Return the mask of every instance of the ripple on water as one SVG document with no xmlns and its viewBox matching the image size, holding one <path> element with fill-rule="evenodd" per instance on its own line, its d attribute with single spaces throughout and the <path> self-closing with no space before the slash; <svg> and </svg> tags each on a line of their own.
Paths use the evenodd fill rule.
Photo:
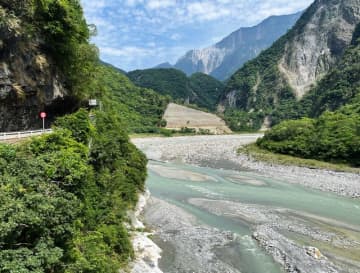
<svg viewBox="0 0 360 273">
<path fill-rule="evenodd" d="M 327 193 L 310 190 L 300 186 L 286 183 L 273 179 L 263 178 L 258 173 L 226 171 L 191 166 L 179 164 L 163 164 L 173 172 L 172 177 L 162 172 L 167 168 L 158 169 L 158 172 L 151 173 L 148 182 L 148 186 L 155 196 L 172 199 L 172 203 L 184 208 L 198 219 L 204 223 L 222 230 L 229 230 L 244 236 L 240 237 L 236 242 L 216 250 L 216 255 L 219 260 L 229 264 L 243 273 L 265 273 L 281 272 L 279 265 L 275 263 L 271 257 L 265 254 L 251 237 L 251 229 L 244 223 L 241 229 L 247 228 L 247 232 L 242 233 L 238 231 L 241 224 L 241 215 L 235 218 L 236 212 L 234 205 L 221 211 L 220 200 L 242 203 L 250 208 L 254 206 L 273 210 L 273 215 L 289 221 L 292 233 L 283 232 L 284 235 L 299 245 L 301 250 L 304 245 L 311 245 L 319 248 L 332 261 L 336 262 L 343 267 L 346 263 L 338 259 L 354 264 L 360 260 L 356 257 L 360 250 L 358 245 L 349 245 L 345 247 L 344 243 L 348 241 L 359 241 L 360 232 L 359 203 L 355 200 L 343 198 Z M 209 205 L 199 206 L 190 202 L 191 198 L 217 199 L 215 206 L 217 213 L 209 211 Z M 195 179 L 186 179 L 179 181 L 179 174 L 190 174 L 194 177 L 208 177 L 200 182 Z M 330 241 L 325 243 L 326 233 L 335 233 L 337 242 Z M 176 200 L 187 200 L 180 204 Z M 255 213 L 248 211 L 253 218 Z M 334 247 L 333 243 L 337 243 L 338 247 Z M 257 226 L 257 221 L 252 224 Z M 312 231 L 312 236 L 307 234 Z"/>
</svg>

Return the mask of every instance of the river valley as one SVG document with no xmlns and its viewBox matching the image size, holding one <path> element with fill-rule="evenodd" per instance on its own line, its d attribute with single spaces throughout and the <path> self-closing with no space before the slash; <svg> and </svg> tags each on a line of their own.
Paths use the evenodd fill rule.
<svg viewBox="0 0 360 273">
<path fill-rule="evenodd" d="M 159 262 L 160 269 L 165 273 L 200 273 L 221 272 L 236 273 L 325 272 L 339 272 L 356 273 L 360 272 L 360 204 L 359 197 L 360 179 L 359 175 L 298 168 L 288 168 L 277 166 L 271 166 L 250 160 L 236 154 L 237 146 L 255 141 L 259 135 L 243 135 L 241 136 L 223 136 L 135 139 L 134 143 L 146 153 L 149 159 L 149 175 L 147 184 L 152 196 L 149 200 L 143 216 L 147 225 L 156 231 L 152 238 L 162 250 L 162 257 Z"/>
</svg>

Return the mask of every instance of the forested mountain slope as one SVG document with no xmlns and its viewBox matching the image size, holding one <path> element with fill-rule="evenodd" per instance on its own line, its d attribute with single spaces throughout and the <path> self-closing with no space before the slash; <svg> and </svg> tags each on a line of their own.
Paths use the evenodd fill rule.
<svg viewBox="0 0 360 273">
<path fill-rule="evenodd" d="M 267 115 L 269 120 L 274 115 L 281 116 L 287 113 L 274 113 L 279 109 L 287 109 L 287 105 L 294 104 L 301 99 L 333 68 L 337 65 L 342 58 L 345 51 L 351 43 L 355 27 L 360 21 L 360 0 L 339 1 L 335 0 L 324 1 L 316 0 L 305 12 L 293 28 L 285 35 L 275 42 L 273 46 L 245 65 L 231 77 L 222 96 L 219 110 L 224 111 L 228 122 L 234 129 L 259 128 Z"/>
<path fill-rule="evenodd" d="M 156 69 L 136 70 L 128 73 L 128 75 L 135 85 L 147 88 L 151 88 L 160 94 L 169 96 L 180 103 L 186 103 L 195 104 L 199 106 L 210 110 L 214 110 L 220 94 L 221 94 L 224 87 L 223 83 L 210 76 L 201 73 L 197 73 L 188 78 L 185 73 L 179 70 L 171 68 L 170 69 L 162 68 Z"/>
<path fill-rule="evenodd" d="M 156 132 L 166 108 L 170 100 L 169 98 L 161 95 L 153 90 L 136 86 L 120 71 L 115 67 L 108 65 L 101 65 L 99 68 L 99 75 L 98 77 L 101 82 L 102 91 L 106 93 L 108 98 L 116 105 L 115 110 L 127 124 L 128 131 L 134 133 L 139 133 Z"/>
<path fill-rule="evenodd" d="M 299 118 L 302 116 L 315 117 L 315 119 L 307 118 L 282 122 L 266 133 L 264 138 L 258 141 L 259 146 L 274 152 L 293 155 L 308 158 L 312 158 L 339 163 L 348 163 L 356 166 L 360 166 L 360 55 L 360 24 L 358 24 L 353 36 L 352 43 L 345 53 L 343 58 L 339 63 L 336 68 L 333 69 L 320 81 L 317 86 L 308 93 L 300 103 L 291 105 L 287 109 L 283 109 L 279 112 L 284 114 L 278 119 L 291 118 Z"/>
<path fill-rule="evenodd" d="M 321 80 L 298 102 L 292 102 L 279 107 L 279 109 L 273 113 L 273 122 L 277 124 L 280 120 L 287 119 L 293 119 L 305 116 L 313 117 L 317 117 L 326 110 L 333 111 L 346 104 L 351 102 L 353 98 L 357 96 L 360 92 L 360 24 L 358 24 L 355 30 L 351 44 L 346 50 L 343 56 L 337 65 L 331 69 L 327 75 Z"/>
</svg>

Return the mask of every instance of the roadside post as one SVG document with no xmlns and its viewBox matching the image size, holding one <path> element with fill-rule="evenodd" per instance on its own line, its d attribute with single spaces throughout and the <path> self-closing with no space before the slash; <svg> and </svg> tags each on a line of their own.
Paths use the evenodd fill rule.
<svg viewBox="0 0 360 273">
<path fill-rule="evenodd" d="M 45 131 L 45 119 L 47 115 L 46 112 L 41 112 L 40 115 L 41 120 L 42 118 L 43 127 L 43 131 Z"/>
</svg>

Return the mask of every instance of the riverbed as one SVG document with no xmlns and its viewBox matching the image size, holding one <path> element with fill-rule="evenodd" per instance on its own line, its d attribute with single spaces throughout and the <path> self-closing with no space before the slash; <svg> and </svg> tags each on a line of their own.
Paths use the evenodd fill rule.
<svg viewBox="0 0 360 273">
<path fill-rule="evenodd" d="M 201 273 L 220 272 L 236 273 L 327 272 L 343 272 L 356 273 L 360 272 L 360 202 L 353 193 L 357 191 L 360 183 L 359 175 L 294 168 L 285 168 L 274 166 L 266 166 L 256 162 L 248 162 L 246 158 L 236 154 L 237 146 L 255 141 L 258 135 L 247 136 L 225 136 L 140 139 L 134 140 L 135 144 L 145 152 L 150 160 L 147 184 L 152 196 L 148 202 L 144 215 L 145 222 L 156 231 L 152 238 L 163 250 L 159 265 L 164 273 L 183 273 L 194 272 Z M 326 185 L 332 182 L 343 189 L 336 191 L 334 185 Z M 310 177 L 309 181 L 303 178 Z"/>
</svg>

